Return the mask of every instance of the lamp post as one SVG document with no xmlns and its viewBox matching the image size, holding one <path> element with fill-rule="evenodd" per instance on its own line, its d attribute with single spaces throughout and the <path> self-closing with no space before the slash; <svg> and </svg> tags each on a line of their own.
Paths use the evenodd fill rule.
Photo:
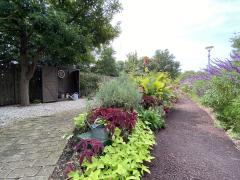
<svg viewBox="0 0 240 180">
<path fill-rule="evenodd" d="M 205 48 L 208 52 L 208 69 L 210 66 L 210 54 L 211 50 L 215 47 L 213 46 L 208 46 Z"/>
</svg>

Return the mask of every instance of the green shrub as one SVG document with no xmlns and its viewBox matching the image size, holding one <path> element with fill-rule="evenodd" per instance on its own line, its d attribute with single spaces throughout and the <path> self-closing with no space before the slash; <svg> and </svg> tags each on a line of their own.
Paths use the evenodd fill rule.
<svg viewBox="0 0 240 180">
<path fill-rule="evenodd" d="M 90 96 L 95 94 L 98 89 L 100 84 L 106 81 L 113 79 L 113 77 L 107 76 L 102 75 L 93 73 L 80 73 L 80 95 L 83 96 Z"/>
<path fill-rule="evenodd" d="M 104 107 L 108 107 L 123 108 L 128 109 L 138 107 L 138 106 L 141 101 L 141 99 L 142 95 L 139 93 L 137 85 L 133 82 L 129 80 L 129 78 L 125 75 L 123 75 L 113 80 L 106 82 L 102 84 L 99 90 L 96 94 L 96 98 L 97 102 L 101 102 L 99 104 Z"/>
<path fill-rule="evenodd" d="M 69 177 L 74 180 L 87 179 L 112 179 L 116 180 L 135 179 L 140 179 L 142 175 L 146 172 L 151 173 L 148 169 L 144 164 L 145 160 L 149 162 L 154 158 L 150 155 L 150 149 L 155 143 L 154 136 L 151 130 L 142 122 L 138 121 L 137 125 L 132 134 L 131 134 L 127 143 L 123 141 L 123 139 L 120 135 L 121 132 L 120 129 L 116 129 L 113 137 L 113 141 L 112 145 L 105 147 L 104 151 L 104 155 L 99 157 L 94 157 L 92 163 L 87 162 L 89 161 L 84 161 L 83 166 L 84 170 L 84 174 L 79 171 L 74 171 L 69 173 Z"/>
<path fill-rule="evenodd" d="M 183 92 L 188 93 L 191 91 L 191 90 L 187 84 L 184 84 L 180 86 L 180 88 Z"/>
<path fill-rule="evenodd" d="M 150 74 L 146 76 L 141 79 L 140 80 L 140 85 L 143 89 L 145 94 L 149 96 L 155 96 L 161 100 L 165 99 L 166 98 L 172 94 L 171 88 L 169 87 L 170 79 L 167 73 L 163 73 L 162 72 L 158 73 L 150 73 Z"/>
<path fill-rule="evenodd" d="M 154 131 L 157 130 L 164 128 L 165 128 L 165 122 L 163 116 L 163 111 L 161 107 L 162 112 L 161 110 L 160 112 L 160 109 L 156 110 L 158 109 L 152 109 L 144 110 L 146 109 L 141 109 L 138 111 L 139 115 L 139 117 L 150 129 Z"/>
<path fill-rule="evenodd" d="M 227 124 L 228 125 L 227 128 L 230 129 L 230 128 L 234 131 L 232 132 L 240 133 L 240 96 L 239 96 L 231 102 L 227 107 L 225 107 L 221 115 L 221 118 L 218 118 Z"/>
<path fill-rule="evenodd" d="M 80 73 L 80 95 L 83 96 L 87 96 L 93 94 L 97 91 L 99 83 L 101 82 L 101 76 L 93 73 Z"/>
<path fill-rule="evenodd" d="M 204 95 L 209 88 L 208 86 L 209 86 L 207 82 L 204 80 L 198 80 L 194 82 L 192 88 L 191 92 L 193 95 L 197 95 L 199 97 L 205 96 Z"/>
<path fill-rule="evenodd" d="M 208 90 L 207 90 L 205 94 L 202 98 L 202 103 L 212 108 L 216 111 L 222 111 L 237 95 L 238 93 L 235 84 L 225 77 L 214 77 L 210 82 L 209 86 L 210 86 Z"/>
</svg>

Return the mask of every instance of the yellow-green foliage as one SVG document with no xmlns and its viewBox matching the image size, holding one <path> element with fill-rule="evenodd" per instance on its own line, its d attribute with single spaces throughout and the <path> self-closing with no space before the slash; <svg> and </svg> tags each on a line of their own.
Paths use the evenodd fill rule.
<svg viewBox="0 0 240 180">
<path fill-rule="evenodd" d="M 167 94 L 171 94 L 170 85 L 170 81 L 171 81 L 167 73 L 150 73 L 150 74 L 146 76 L 139 80 L 140 84 L 143 88 L 145 92 L 146 95 L 151 95 L 158 97 L 159 99 L 163 99 L 163 97 Z"/>
<path fill-rule="evenodd" d="M 79 114 L 78 116 L 74 118 L 74 123 L 77 128 L 84 128 L 85 127 L 85 123 L 86 115 L 88 114 Z"/>
<path fill-rule="evenodd" d="M 144 172 L 150 173 L 149 169 L 143 164 L 145 160 L 149 162 L 154 158 L 150 155 L 150 149 L 155 143 L 155 141 L 153 133 L 144 123 L 139 120 L 134 130 L 127 143 L 123 141 L 122 137 L 120 135 L 121 132 L 120 129 L 116 129 L 113 138 L 113 142 L 111 146 L 105 147 L 104 151 L 104 155 L 99 157 L 94 157 L 92 163 L 85 161 L 82 166 L 87 169 L 83 173 L 77 172 L 79 171 L 72 172 L 68 175 L 74 180 L 80 180 L 85 179 L 89 180 L 108 179 L 117 180 L 140 179 Z"/>
</svg>

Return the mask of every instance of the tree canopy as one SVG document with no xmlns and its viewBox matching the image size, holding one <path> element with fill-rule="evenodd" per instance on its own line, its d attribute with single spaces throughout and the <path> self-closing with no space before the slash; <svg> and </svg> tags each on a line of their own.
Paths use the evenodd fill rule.
<svg viewBox="0 0 240 180">
<path fill-rule="evenodd" d="M 75 0 L 77 1 L 69 0 L 62 1 L 60 0 L 2 0 L 0 3 L 0 37 L 1 59 L 8 60 L 14 59 L 19 60 L 20 49 L 26 42 L 27 58 L 28 61 L 33 61 L 34 57 L 41 52 L 43 53 L 45 59 L 54 63 L 67 64 L 72 64 L 77 62 L 80 60 L 86 60 L 90 52 L 96 47 L 113 39 L 119 32 L 119 26 L 112 26 L 111 21 L 114 14 L 120 11 L 120 5 L 118 1 L 104 0 Z"/>
<path fill-rule="evenodd" d="M 115 52 L 112 47 L 110 47 L 104 46 L 100 52 L 100 57 L 96 63 L 95 67 L 94 68 L 94 72 L 104 75 L 111 76 L 118 76 L 118 71 L 115 57 L 114 56 Z"/>
<path fill-rule="evenodd" d="M 239 51 L 240 51 L 240 35 L 239 34 L 235 34 L 234 37 L 231 38 L 232 46 L 234 48 Z"/>
<path fill-rule="evenodd" d="M 165 71 L 163 72 L 168 72 L 172 78 L 175 78 L 178 74 L 180 70 L 179 67 L 180 67 L 180 63 L 177 61 L 175 61 L 175 57 L 174 55 L 170 53 L 168 49 L 164 49 L 166 50 L 158 50 L 156 51 L 154 56 L 151 59 L 149 65 L 149 70 L 155 71 L 158 72 Z"/>
<path fill-rule="evenodd" d="M 180 68 L 180 63 L 177 61 L 175 61 L 175 57 L 174 55 L 170 53 L 168 49 L 164 49 L 166 50 L 156 50 L 156 51 L 153 57 L 149 58 L 147 56 L 145 57 L 138 57 L 137 53 L 135 52 L 130 53 L 127 55 L 127 59 L 125 62 L 124 68 L 127 73 L 141 74 L 145 72 L 147 67 L 147 70 L 151 71 L 160 72 L 168 72 L 172 78 L 176 78 L 178 74 L 180 71 L 179 66 Z M 147 62 L 144 61 L 147 60 Z"/>
<path fill-rule="evenodd" d="M 21 104 L 25 105 L 29 104 L 28 95 L 28 87 L 29 81 L 32 77 L 37 63 L 42 62 L 46 62 L 52 64 L 74 64 L 80 61 L 87 60 L 92 50 L 97 47 L 108 42 L 118 35 L 119 31 L 119 26 L 111 23 L 113 16 L 122 9 L 118 0 L 0 0 L 0 61 L 8 61 L 15 60 L 20 62 L 21 68 L 21 79 L 20 83 L 21 97 Z"/>
</svg>

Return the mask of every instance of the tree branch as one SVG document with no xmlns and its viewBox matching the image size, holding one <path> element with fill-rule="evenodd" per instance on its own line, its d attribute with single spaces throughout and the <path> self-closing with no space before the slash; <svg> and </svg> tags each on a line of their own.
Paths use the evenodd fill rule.
<svg viewBox="0 0 240 180">
<path fill-rule="evenodd" d="M 1 18 L 0 16 L 0 20 L 12 19 L 17 20 L 19 20 L 17 18 L 13 17 L 5 17 Z"/>
<path fill-rule="evenodd" d="M 30 80 L 33 76 L 37 66 L 37 64 L 39 60 L 44 49 L 44 47 L 40 47 L 36 52 L 33 58 L 32 64 L 30 65 L 29 66 L 28 72 L 27 75 L 27 79 Z"/>
</svg>

